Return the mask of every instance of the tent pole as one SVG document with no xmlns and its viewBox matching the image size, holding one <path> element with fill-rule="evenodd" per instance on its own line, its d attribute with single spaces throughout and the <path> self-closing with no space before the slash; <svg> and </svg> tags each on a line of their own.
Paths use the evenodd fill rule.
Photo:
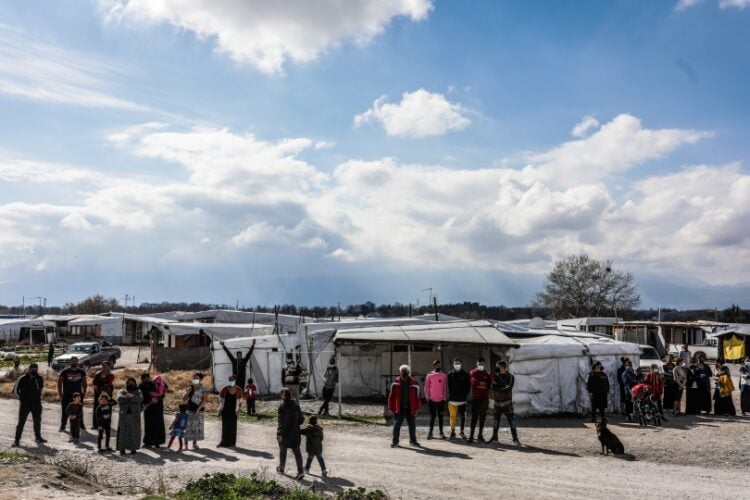
<svg viewBox="0 0 750 500">
<path fill-rule="evenodd" d="M 413 374 L 412 366 L 411 349 L 411 344 L 407 344 L 407 354 L 408 360 L 407 358 L 407 363 L 409 366 L 410 372 L 411 370 Z"/>
<path fill-rule="evenodd" d="M 338 414 L 340 420 L 342 417 L 342 383 L 343 377 L 339 376 L 338 384 Z M 339 353 L 337 349 L 335 349 L 336 364 L 339 369 L 339 374 L 341 373 L 341 369 Z"/>
</svg>

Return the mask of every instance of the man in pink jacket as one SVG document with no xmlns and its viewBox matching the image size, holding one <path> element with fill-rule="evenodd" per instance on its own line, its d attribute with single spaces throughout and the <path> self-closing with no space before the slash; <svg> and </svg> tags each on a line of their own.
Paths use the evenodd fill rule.
<svg viewBox="0 0 750 500">
<path fill-rule="evenodd" d="M 433 432 L 436 415 L 438 417 L 440 437 L 446 439 L 443 430 L 443 418 L 445 402 L 447 401 L 448 391 L 447 376 L 442 370 L 441 363 L 438 359 L 433 362 L 433 371 L 426 375 L 424 387 L 425 397 L 428 403 L 430 414 L 430 422 L 429 433 L 427 439 L 433 439 Z"/>
</svg>

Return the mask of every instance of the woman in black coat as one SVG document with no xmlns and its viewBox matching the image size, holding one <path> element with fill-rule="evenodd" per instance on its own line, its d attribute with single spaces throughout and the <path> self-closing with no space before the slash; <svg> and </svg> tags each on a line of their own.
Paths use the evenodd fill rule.
<svg viewBox="0 0 750 500">
<path fill-rule="evenodd" d="M 277 432 L 277 438 L 280 448 L 280 463 L 276 470 L 283 475 L 286 461 L 287 450 L 292 449 L 295 459 L 297 467 L 297 472 L 296 479 L 300 480 L 304 477 L 302 456 L 300 447 L 301 443 L 301 424 L 305 422 L 301 409 L 297 403 L 293 398 L 289 389 L 285 388 L 281 392 L 282 402 L 278 409 Z"/>
<path fill-rule="evenodd" d="M 699 402 L 700 398 L 700 390 L 698 386 L 698 378 L 695 373 L 696 365 L 692 363 L 687 367 L 686 400 L 685 414 L 690 415 L 695 415 L 700 413 L 700 406 Z"/>
</svg>

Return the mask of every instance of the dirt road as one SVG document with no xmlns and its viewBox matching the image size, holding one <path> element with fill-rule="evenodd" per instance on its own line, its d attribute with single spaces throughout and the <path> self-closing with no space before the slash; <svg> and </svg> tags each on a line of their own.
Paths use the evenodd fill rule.
<svg viewBox="0 0 750 500">
<path fill-rule="evenodd" d="M 648 492 L 686 498 L 746 498 L 750 487 L 750 478 L 747 474 L 747 452 L 750 420 L 727 421 L 724 436 L 727 446 L 715 447 L 701 439 L 722 424 L 683 426 L 679 428 L 642 430 L 634 427 L 614 427 L 630 451 L 635 450 L 635 461 L 599 456 L 594 431 L 579 420 L 541 420 L 542 425 L 521 421 L 521 437 L 525 447 L 470 446 L 462 443 L 425 439 L 425 429 L 418 429 L 424 448 L 389 448 L 390 427 L 366 426 L 350 428 L 329 428 L 325 440 L 325 456 L 333 477 L 321 480 L 316 464 L 304 484 L 318 483 L 315 488 L 337 491 L 353 486 L 384 490 L 394 498 L 435 498 L 458 495 L 464 498 L 559 498 L 644 496 Z M 88 432 L 78 446 L 68 443 L 66 434 L 58 433 L 59 411 L 57 405 L 45 404 L 43 433 L 49 440 L 48 446 L 40 449 L 33 446 L 30 421 L 23 440 L 29 450 L 50 454 L 56 461 L 73 460 L 84 463 L 90 475 L 105 483 L 115 485 L 113 495 L 131 485 L 154 489 L 159 482 L 165 482 L 170 489 L 177 489 L 190 479 L 211 472 L 249 473 L 256 470 L 275 477 L 277 458 L 273 425 L 269 423 L 241 423 L 238 449 L 215 448 L 221 425 L 215 420 L 207 420 L 207 439 L 200 450 L 180 454 L 164 450 L 143 450 L 136 456 L 96 455 L 95 435 Z M 0 407 L 0 448 L 9 449 L 16 422 L 17 401 L 2 400 Z M 59 494 L 27 477 L 24 498 L 52 498 Z M 649 448 L 648 442 L 665 449 L 666 463 L 661 463 L 658 455 L 644 461 L 638 457 L 639 449 Z M 706 466 L 674 465 L 677 454 L 694 454 L 706 461 Z M 14 484 L 6 482 L 0 497 L 21 497 L 21 491 L 7 490 Z M 724 453 L 740 454 L 739 463 L 722 461 Z M 503 432 L 502 442 L 509 443 L 508 432 Z"/>
</svg>

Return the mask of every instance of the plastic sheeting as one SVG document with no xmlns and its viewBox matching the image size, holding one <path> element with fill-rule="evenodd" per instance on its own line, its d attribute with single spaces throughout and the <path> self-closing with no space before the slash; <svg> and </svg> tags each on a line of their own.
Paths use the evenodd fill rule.
<svg viewBox="0 0 750 500">
<path fill-rule="evenodd" d="M 516 379 L 513 396 L 514 410 L 518 415 L 543 414 L 554 414 L 563 412 L 580 413 L 590 411 L 590 403 L 585 384 L 591 365 L 595 361 L 601 361 L 608 376 L 611 388 L 609 405 L 610 409 L 619 408 L 619 390 L 616 380 L 616 373 L 620 366 L 620 357 L 629 357 L 636 367 L 641 353 L 638 345 L 602 339 L 574 338 L 557 335 L 549 335 L 528 339 L 516 339 L 522 348 L 509 350 L 510 371 L 515 375 Z"/>
</svg>

